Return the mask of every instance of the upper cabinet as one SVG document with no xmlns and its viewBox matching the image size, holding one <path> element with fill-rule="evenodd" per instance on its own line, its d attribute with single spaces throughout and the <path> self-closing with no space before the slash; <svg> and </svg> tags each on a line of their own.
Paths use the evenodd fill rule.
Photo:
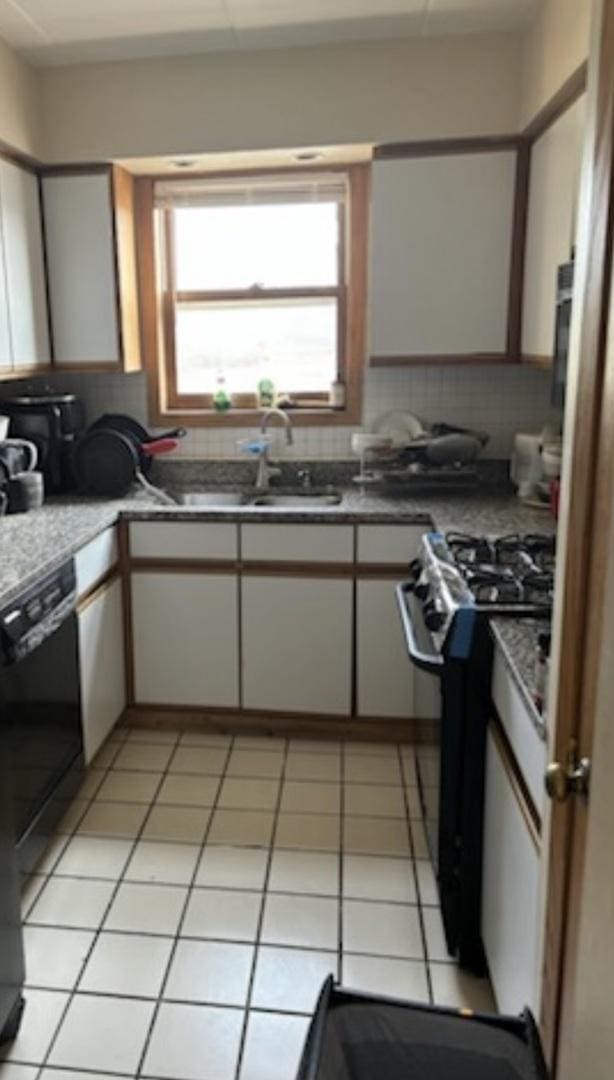
<svg viewBox="0 0 614 1080">
<path fill-rule="evenodd" d="M 569 260 L 574 240 L 583 146 L 586 95 L 583 95 L 554 122 L 533 144 L 531 158 L 527 231 L 525 263 L 522 338 L 522 355 L 528 360 L 546 362 L 553 357 L 557 266 Z"/>
<path fill-rule="evenodd" d="M 370 286 L 370 355 L 377 361 L 482 355 L 503 356 L 506 352 L 516 161 L 513 150 L 375 161 L 373 169 Z"/>
<path fill-rule="evenodd" d="M 40 193 L 38 179 L 32 172 L 8 160 L 0 159 L 0 218 L 2 263 L 0 267 L 0 374 L 7 375 L 48 366 L 50 358 L 47 303 L 40 207 Z"/>
<path fill-rule="evenodd" d="M 89 170 L 51 172 L 43 177 L 43 200 L 52 334 L 55 366 L 72 368 L 138 370 L 141 364 L 138 316 L 133 194 L 133 178 L 119 167 L 100 167 Z"/>
</svg>

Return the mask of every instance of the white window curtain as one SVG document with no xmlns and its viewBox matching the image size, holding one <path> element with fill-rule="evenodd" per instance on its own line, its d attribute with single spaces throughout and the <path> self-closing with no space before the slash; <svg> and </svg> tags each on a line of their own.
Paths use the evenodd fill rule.
<svg viewBox="0 0 614 1080">
<path fill-rule="evenodd" d="M 253 177 L 247 177 L 157 181 L 154 190 L 155 207 L 163 209 L 187 207 L 236 207 L 240 206 L 322 202 L 343 204 L 347 200 L 348 186 L 347 176 L 342 173 L 305 173 L 289 175 L 284 174 Z"/>
</svg>

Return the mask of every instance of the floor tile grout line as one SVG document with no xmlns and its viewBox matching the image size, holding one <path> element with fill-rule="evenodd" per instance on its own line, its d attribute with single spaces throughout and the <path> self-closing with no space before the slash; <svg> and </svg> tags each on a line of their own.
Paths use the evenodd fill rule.
<svg viewBox="0 0 614 1080">
<path fill-rule="evenodd" d="M 134 839 L 124 862 L 122 871 L 114 882 L 109 898 L 96 928 L 89 948 L 80 967 L 79 972 L 72 989 L 69 993 L 68 998 L 45 1054 L 40 1069 L 47 1067 L 52 1053 L 69 1010 L 78 991 L 79 984 L 102 932 L 104 924 L 123 881 L 123 876 L 135 851 L 140 836 L 140 832 Z M 163 773 L 152 799 L 152 805 L 161 786 L 164 774 Z M 148 815 L 146 815 L 141 828 L 143 828 Z"/>
<path fill-rule="evenodd" d="M 424 957 L 424 971 L 426 980 L 429 1003 L 434 1005 L 434 997 L 429 962 L 429 955 L 425 922 L 422 907 L 421 896 L 416 863 L 414 839 L 411 823 L 412 819 L 410 815 L 406 784 L 403 789 L 406 807 L 407 819 L 407 824 L 410 840 L 410 847 L 412 854 L 412 864 L 418 917 Z M 402 777 L 406 778 L 405 762 L 399 746 L 399 760 Z M 415 775 L 416 769 L 416 752 L 414 747 L 411 768 Z"/>
<path fill-rule="evenodd" d="M 285 739 L 283 757 L 279 780 L 278 796 L 269 841 L 268 852 L 262 891 L 262 897 L 258 922 L 256 928 L 254 943 L 254 951 L 245 1004 L 245 1010 L 238 1050 L 235 1074 L 235 1080 L 240 1080 L 240 1074 L 242 1070 L 251 1005 L 261 942 L 261 937 L 265 914 L 272 863 L 276 849 L 275 841 L 280 813 L 280 808 L 285 780 L 285 775 L 289 751 L 288 746 L 289 740 Z"/>
<path fill-rule="evenodd" d="M 226 755 L 222 772 L 218 780 L 218 784 L 215 798 L 199 850 L 187 888 L 185 898 L 173 937 L 173 941 L 157 996 L 141 1053 L 134 1074 L 135 1079 L 140 1077 L 146 1060 L 155 1026 L 161 1007 L 164 1002 L 164 994 L 176 953 L 187 911 L 193 892 L 193 888 L 200 866 L 210 830 L 211 830 L 226 771 L 234 745 L 234 738 L 231 739 L 226 749 Z M 168 760 L 170 765 L 175 754 Z M 177 746 L 182 745 L 179 739 Z"/>
</svg>

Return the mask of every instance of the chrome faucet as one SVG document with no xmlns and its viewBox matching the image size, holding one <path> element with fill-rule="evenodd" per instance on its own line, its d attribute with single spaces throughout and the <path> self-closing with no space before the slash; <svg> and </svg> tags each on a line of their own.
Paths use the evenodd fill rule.
<svg viewBox="0 0 614 1080">
<path fill-rule="evenodd" d="M 269 464 L 269 444 L 263 439 L 259 457 L 259 462 L 256 483 L 257 490 L 268 490 L 271 478 L 281 475 L 281 468 Z M 276 416 L 281 419 L 285 427 L 286 445 L 292 445 L 293 437 L 291 420 L 287 413 L 278 408 L 270 408 L 263 413 L 260 428 L 261 435 L 266 436 L 270 419 Z"/>
</svg>

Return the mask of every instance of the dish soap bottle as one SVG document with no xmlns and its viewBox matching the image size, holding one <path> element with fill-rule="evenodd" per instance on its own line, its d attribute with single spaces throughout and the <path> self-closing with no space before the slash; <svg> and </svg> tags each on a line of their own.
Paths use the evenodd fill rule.
<svg viewBox="0 0 614 1080">
<path fill-rule="evenodd" d="M 231 399 L 226 390 L 224 376 L 220 375 L 217 379 L 217 389 L 213 398 L 213 405 L 215 410 L 222 413 L 228 411 L 231 406 Z"/>
</svg>

